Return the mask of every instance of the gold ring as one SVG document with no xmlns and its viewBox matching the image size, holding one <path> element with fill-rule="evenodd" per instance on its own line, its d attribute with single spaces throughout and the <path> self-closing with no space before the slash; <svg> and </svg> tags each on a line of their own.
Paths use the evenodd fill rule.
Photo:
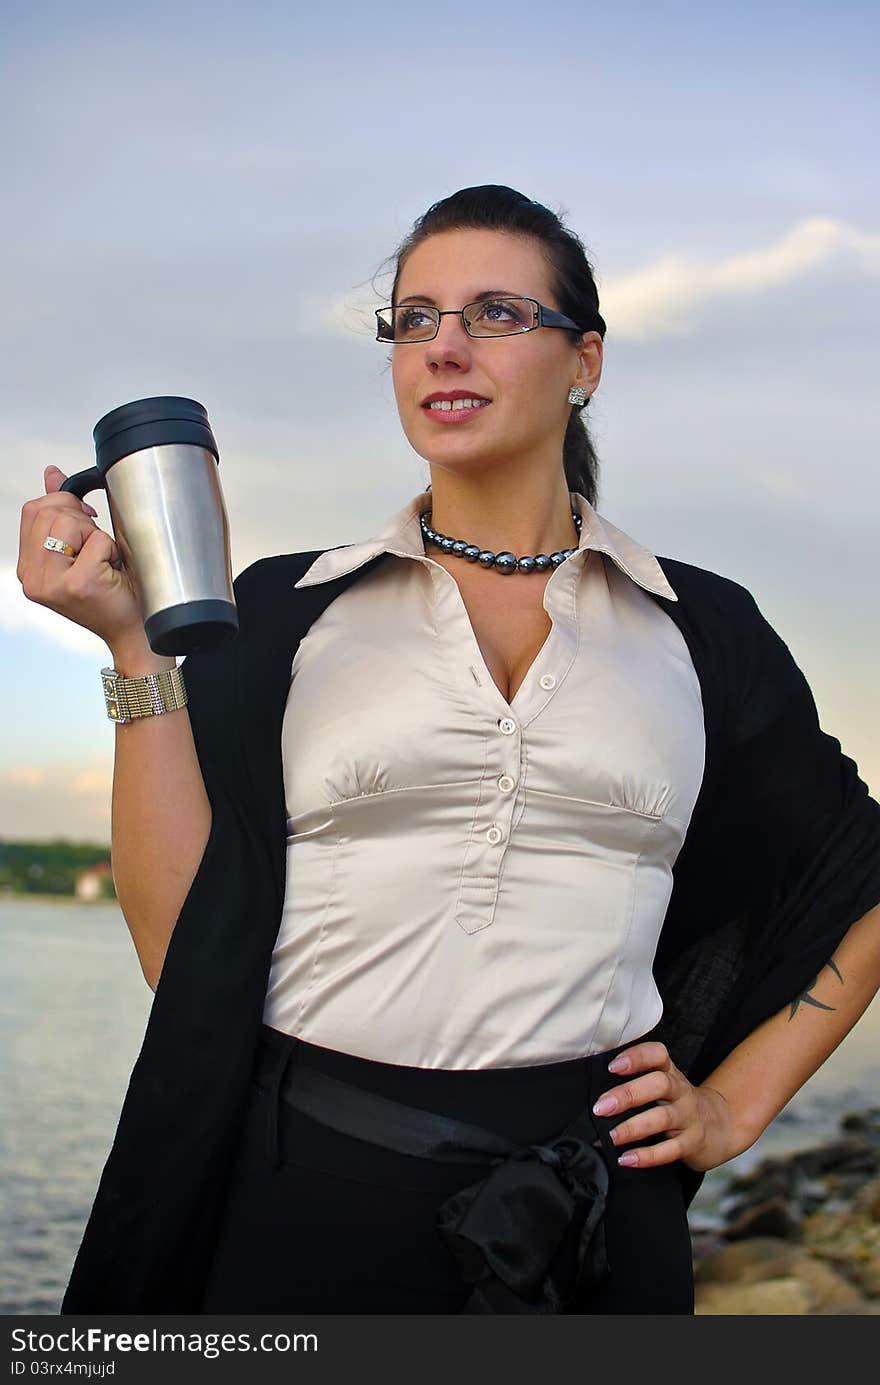
<svg viewBox="0 0 880 1385">
<path fill-rule="evenodd" d="M 44 541 L 43 547 L 51 551 L 57 552 L 69 557 L 76 557 L 76 551 L 71 544 L 59 538 L 52 536 L 48 536 Z"/>
</svg>

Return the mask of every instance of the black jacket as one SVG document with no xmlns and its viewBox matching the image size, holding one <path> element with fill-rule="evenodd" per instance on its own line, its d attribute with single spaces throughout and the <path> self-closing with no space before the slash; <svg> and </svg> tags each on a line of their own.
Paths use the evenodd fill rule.
<svg viewBox="0 0 880 1385">
<path fill-rule="evenodd" d="M 294 583 L 319 555 L 317 551 L 260 559 L 235 580 L 240 636 L 222 649 L 186 657 L 183 666 L 194 738 L 213 814 L 210 839 L 172 934 L 141 1050 L 60 1312 L 197 1313 L 261 1025 L 271 957 L 282 915 L 287 859 L 281 732 L 293 657 L 301 637 L 334 597 L 385 557 L 380 555 L 344 577 L 294 591 Z M 706 735 L 705 772 L 686 838 L 674 867 L 674 885 L 653 969 L 665 1009 L 657 1034 L 692 1082 L 699 1085 L 740 1041 L 810 984 L 852 924 L 880 901 L 880 809 L 837 740 L 820 729 L 812 693 L 783 640 L 774 632 L 745 588 L 730 579 L 676 560 L 659 558 L 679 601 L 650 593 L 684 635 L 700 682 Z M 689 1202 L 704 1176 L 678 1164 Z"/>
</svg>

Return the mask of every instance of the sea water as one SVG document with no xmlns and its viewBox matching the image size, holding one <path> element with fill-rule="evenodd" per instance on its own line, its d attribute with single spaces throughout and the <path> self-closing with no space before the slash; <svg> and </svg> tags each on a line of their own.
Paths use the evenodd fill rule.
<svg viewBox="0 0 880 1385">
<path fill-rule="evenodd" d="M 0 898 L 0 1065 L 4 1086 L 4 1119 L 0 1127 L 0 1238 L 6 1252 L 0 1261 L 0 1315 L 57 1314 L 114 1134 L 132 1068 L 137 1058 L 153 997 L 144 980 L 121 910 L 116 902 Z M 690 1210 L 694 1228 L 712 1224 L 727 1176 L 749 1170 L 761 1157 L 804 1147 L 837 1133 L 841 1114 L 876 1104 L 876 1055 L 880 1030 L 880 1007 L 875 1001 L 841 1046 L 801 1090 L 749 1151 L 708 1174 Z"/>
</svg>

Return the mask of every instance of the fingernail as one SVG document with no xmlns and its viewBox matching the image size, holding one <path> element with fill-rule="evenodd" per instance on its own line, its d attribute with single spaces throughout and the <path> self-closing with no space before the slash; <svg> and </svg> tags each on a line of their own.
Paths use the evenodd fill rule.
<svg viewBox="0 0 880 1385">
<path fill-rule="evenodd" d="M 626 1057 L 621 1055 L 612 1060 L 608 1065 L 608 1070 L 615 1073 L 621 1073 L 629 1070 L 630 1064 L 630 1060 Z"/>
<path fill-rule="evenodd" d="M 88 504 L 83 503 L 83 508 L 86 513 L 93 517 L 97 517 L 98 511 Z"/>
<path fill-rule="evenodd" d="M 595 1103 L 592 1109 L 594 1114 L 602 1116 L 609 1114 L 615 1111 L 617 1107 L 616 1100 L 611 1096 L 604 1096 Z"/>
<path fill-rule="evenodd" d="M 618 1164 L 626 1166 L 633 1166 L 638 1164 L 638 1154 L 634 1152 L 627 1152 L 618 1157 Z"/>
</svg>

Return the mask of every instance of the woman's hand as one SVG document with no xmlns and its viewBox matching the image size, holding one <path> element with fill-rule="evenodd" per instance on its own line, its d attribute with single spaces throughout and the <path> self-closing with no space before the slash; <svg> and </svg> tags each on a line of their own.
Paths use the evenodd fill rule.
<svg viewBox="0 0 880 1385">
<path fill-rule="evenodd" d="M 610 1134 L 616 1146 L 630 1145 L 649 1136 L 664 1133 L 666 1138 L 659 1143 L 627 1150 L 617 1162 L 637 1168 L 649 1168 L 679 1160 L 694 1170 L 704 1171 L 718 1166 L 750 1146 L 753 1141 L 741 1133 L 729 1104 L 720 1091 L 704 1086 L 694 1087 L 672 1061 L 665 1044 L 647 1040 L 625 1050 L 608 1067 L 617 1074 L 626 1073 L 628 1080 L 607 1090 L 593 1108 L 594 1114 L 607 1118 L 623 1112 L 624 1117 L 613 1128 Z M 660 1104 L 627 1119 L 625 1112 L 655 1100 Z"/>
<path fill-rule="evenodd" d="M 52 610 L 103 638 L 112 651 L 118 643 L 135 640 L 146 643 L 137 593 L 113 538 L 94 523 L 97 511 L 72 493 L 59 490 L 66 476 L 52 464 L 44 469 L 45 495 L 27 501 L 22 507 L 17 575 L 26 598 Z M 74 551 L 71 556 L 45 549 L 44 540 L 51 535 L 68 543 Z"/>
</svg>

